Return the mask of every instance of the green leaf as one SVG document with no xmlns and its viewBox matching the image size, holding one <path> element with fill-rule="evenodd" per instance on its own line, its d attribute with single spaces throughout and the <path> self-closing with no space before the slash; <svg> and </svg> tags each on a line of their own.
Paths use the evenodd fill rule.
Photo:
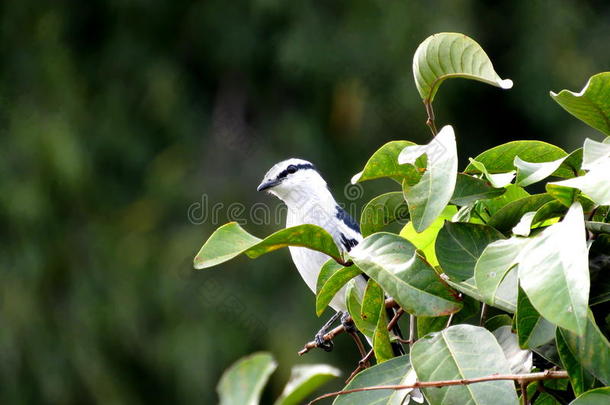
<svg viewBox="0 0 610 405">
<path fill-rule="evenodd" d="M 610 223 L 599 222 L 591 221 L 585 221 L 585 225 L 587 230 L 591 231 L 593 233 L 610 233 Z"/>
<path fill-rule="evenodd" d="M 457 33 L 438 33 L 429 37 L 420 44 L 413 57 L 413 72 L 416 85 L 422 100 L 432 102 L 440 85 L 445 79 L 457 77 L 480 81 L 504 89 L 510 89 L 514 83 L 508 79 L 502 80 L 494 70 L 491 61 L 480 45 L 471 38 L 463 34 Z"/>
<path fill-rule="evenodd" d="M 463 206 L 478 200 L 488 199 L 497 197 L 505 193 L 506 189 L 502 188 L 495 188 L 486 181 L 466 174 L 458 173 L 455 189 L 450 201 L 451 203 L 459 206 Z"/>
<path fill-rule="evenodd" d="M 521 187 L 511 184 L 506 187 L 506 192 L 502 195 L 498 197 L 492 199 L 486 200 L 482 200 L 477 202 L 480 206 L 483 212 L 481 213 L 486 214 L 488 220 L 496 213 L 502 208 L 506 205 L 512 202 L 529 196 L 530 194 Z"/>
<path fill-rule="evenodd" d="M 446 315 L 458 311 L 461 307 L 461 303 L 457 302 L 452 292 L 441 280 L 430 265 L 417 255 L 416 248 L 411 243 L 395 234 L 385 233 L 377 233 L 367 237 L 350 252 L 350 257 L 359 268 L 371 278 L 381 285 L 384 290 L 397 301 L 406 312 L 419 316 L 433 316 Z"/>
<path fill-rule="evenodd" d="M 361 234 L 365 237 L 381 230 L 386 226 L 394 222 L 401 220 L 405 220 L 409 218 L 408 206 L 405 201 L 402 192 L 390 192 L 376 197 L 367 204 L 362 211 L 360 224 L 361 230 Z"/>
<path fill-rule="evenodd" d="M 568 347 L 571 353 L 585 369 L 586 369 L 594 376 L 606 385 L 610 385 L 610 343 L 598 327 L 590 309 L 587 313 L 586 324 L 584 333 L 580 336 L 573 332 L 564 328 L 560 328 L 560 332 Z"/>
<path fill-rule="evenodd" d="M 431 381 L 465 379 L 487 376 L 495 374 L 506 374 L 510 373 L 507 361 L 501 348 L 492 334 L 484 328 L 468 325 L 455 325 L 435 334 L 429 335 L 417 341 L 412 348 L 412 364 L 420 381 Z M 513 382 L 509 381 L 494 381 L 475 384 L 437 388 L 423 388 L 424 393 L 430 404 L 442 404 L 446 403 L 459 404 L 478 404 L 513 405 L 517 404 L 517 397 Z M 447 398 L 452 399 L 448 403 Z"/>
<path fill-rule="evenodd" d="M 361 317 L 376 325 L 378 320 L 380 308 L 385 306 L 384 292 L 379 284 L 372 279 L 368 279 L 362 302 Z"/>
<path fill-rule="evenodd" d="M 513 332 L 512 327 L 508 325 L 502 326 L 492 332 L 498 343 L 502 349 L 507 360 L 511 373 L 518 374 L 528 373 L 531 371 L 533 364 L 533 357 L 531 351 L 522 349 L 519 345 L 517 334 Z"/>
<path fill-rule="evenodd" d="M 597 204 L 602 205 L 610 205 L 610 181 L 608 181 L 608 174 L 610 171 L 610 159 L 606 159 L 598 163 L 588 172 L 585 175 L 557 182 L 548 183 L 546 187 L 548 192 L 563 203 L 569 201 L 569 192 L 566 188 L 576 189 L 580 190 L 589 197 Z"/>
<path fill-rule="evenodd" d="M 417 185 L 410 186 L 407 181 L 403 181 L 403 193 L 409 207 L 410 217 L 416 231 L 420 232 L 424 230 L 438 217 L 449 202 L 453 194 L 456 181 L 457 169 L 457 150 L 453 128 L 446 125 L 429 144 L 424 146 L 408 146 L 400 154 L 398 160 L 400 164 L 411 164 L 423 154 L 427 154 L 427 168 Z"/>
<path fill-rule="evenodd" d="M 588 138 L 584 141 L 583 151 L 583 155 L 582 170 L 589 170 L 593 168 L 599 164 L 603 164 L 606 160 L 610 159 L 610 143 L 604 142 L 597 142 Z"/>
<path fill-rule="evenodd" d="M 552 175 L 561 165 L 567 156 L 553 161 L 536 163 L 532 162 L 527 162 L 516 156 L 514 160 L 514 165 L 517 169 L 516 184 L 520 186 L 525 187 L 540 181 Z"/>
<path fill-rule="evenodd" d="M 553 197 L 547 194 L 536 194 L 513 201 L 507 204 L 496 212 L 488 221 L 488 225 L 493 227 L 502 232 L 510 232 L 514 226 L 518 224 L 523 215 L 527 213 L 527 212 L 536 211 L 545 204 L 553 200 Z"/>
<path fill-rule="evenodd" d="M 515 172 L 514 170 L 504 173 L 499 173 L 493 174 L 488 171 L 484 164 L 475 160 L 470 157 L 470 164 L 474 166 L 478 170 L 482 173 L 485 178 L 490 182 L 493 187 L 505 187 L 511 183 L 515 176 Z"/>
<path fill-rule="evenodd" d="M 490 318 L 485 321 L 485 328 L 491 331 L 493 331 L 503 326 L 512 326 L 513 322 L 512 318 L 508 315 L 504 314 L 500 314 Z"/>
<path fill-rule="evenodd" d="M 244 253 L 252 259 L 256 258 L 266 253 L 288 246 L 299 246 L 322 252 L 337 260 L 341 261 L 341 256 L 331 235 L 320 227 L 307 224 L 284 229 L 274 233 L 263 240 L 255 237 L 248 233 L 238 223 L 232 222 L 220 227 L 214 232 L 201 248 L 194 260 L 194 268 L 201 269 L 212 267 L 227 261 L 240 254 Z"/>
<path fill-rule="evenodd" d="M 217 389 L 220 399 L 220 405 L 258 405 L 262 391 L 269 377 L 277 367 L 277 364 L 269 353 L 261 352 L 240 359 L 224 372 L 218 384 Z"/>
<path fill-rule="evenodd" d="M 385 305 L 381 305 L 379 308 L 379 313 L 377 319 L 377 323 L 373 337 L 373 347 L 377 363 L 382 363 L 394 357 L 393 350 L 391 345 L 389 333 L 387 329 L 388 323 L 387 315 Z"/>
<path fill-rule="evenodd" d="M 319 317 L 323 313 L 327 306 L 346 283 L 353 278 L 362 273 L 358 267 L 354 266 L 347 267 L 343 267 L 332 274 L 317 293 L 316 298 L 316 313 Z"/>
<path fill-rule="evenodd" d="M 439 233 L 435 245 L 436 253 L 443 271 L 453 279 L 462 281 L 473 276 L 476 263 L 484 249 L 491 243 L 497 240 L 504 238 L 502 234 L 493 228 L 486 225 L 467 223 L 459 223 L 445 222 L 444 226 Z"/>
<path fill-rule="evenodd" d="M 474 276 L 478 290 L 485 301 L 491 305 L 496 306 L 499 297 L 510 303 L 512 308 L 510 312 L 514 312 L 517 300 L 517 285 L 512 283 L 512 279 L 507 275 L 515 271 L 511 269 L 517 264 L 517 260 L 523 248 L 528 243 L 528 239 L 514 237 L 506 240 L 498 240 L 488 245 L 481 254 L 475 266 Z"/>
<path fill-rule="evenodd" d="M 532 305 L 523 290 L 519 287 L 517 307 L 515 315 L 519 346 L 522 348 L 536 348 L 551 341 L 555 335 L 556 326 L 544 319 Z"/>
<path fill-rule="evenodd" d="M 577 359 L 572 354 L 560 331 L 558 329 L 555 336 L 557 349 L 562 364 L 568 373 L 571 385 L 575 395 L 578 396 L 594 386 L 595 380 L 593 376 L 581 366 Z"/>
<path fill-rule="evenodd" d="M 374 179 L 385 178 L 393 178 L 400 182 L 405 178 L 418 179 L 420 175 L 414 165 L 402 165 L 398 164 L 398 157 L 400 153 L 404 148 L 415 144 L 409 141 L 390 141 L 377 150 L 369 159 L 362 171 L 353 176 L 351 180 L 352 184 Z"/>
<path fill-rule="evenodd" d="M 404 355 L 392 359 L 369 368 L 361 372 L 348 384 L 342 390 L 348 390 L 383 385 L 395 385 L 408 383 L 407 378 L 411 369 L 408 355 Z M 390 390 L 374 390 L 351 393 L 337 397 L 332 405 L 381 405 L 400 404 L 405 395 L 412 390 L 402 390 L 398 391 Z"/>
<path fill-rule="evenodd" d="M 532 304 L 543 317 L 557 325 L 581 334 L 585 330 L 589 290 L 588 251 L 587 247 L 582 207 L 579 203 L 574 203 L 562 221 L 547 228 L 538 235 L 530 239 L 523 248 L 519 257 L 519 278 L 523 289 L 526 293 Z"/>
<path fill-rule="evenodd" d="M 591 77 L 583 89 L 578 93 L 566 90 L 562 90 L 557 94 L 551 91 L 550 95 L 561 107 L 574 116 L 594 128 L 610 136 L 610 100 L 608 96 L 610 92 L 610 72 L 602 72 Z"/>
<path fill-rule="evenodd" d="M 568 404 L 570 405 L 607 405 L 610 401 L 610 387 L 601 387 L 589 391 L 583 394 Z"/>
<path fill-rule="evenodd" d="M 348 283 L 346 289 L 346 306 L 351 317 L 358 330 L 368 337 L 372 339 L 376 326 L 376 322 L 372 322 L 368 319 L 364 319 L 361 314 L 362 310 L 362 303 L 359 294 L 358 288 L 356 287 L 355 280 L 351 279 Z"/>
<path fill-rule="evenodd" d="M 474 159 L 484 165 L 489 173 L 503 173 L 508 172 L 514 169 L 514 160 L 516 156 L 525 161 L 534 163 L 547 162 L 559 159 L 568 155 L 565 151 L 558 147 L 548 143 L 540 141 L 525 140 L 523 141 L 514 141 L 503 144 L 488 150 L 480 154 Z M 567 167 L 562 170 L 558 170 L 555 175 L 561 177 L 570 177 L 574 175 Z M 465 168 L 465 173 L 480 173 L 472 163 Z"/>
<path fill-rule="evenodd" d="M 464 294 L 477 300 L 493 306 L 510 313 L 514 312 L 516 308 L 517 294 L 517 287 L 518 283 L 517 272 L 513 269 L 508 272 L 500 284 L 495 295 L 492 300 L 484 296 L 483 295 L 476 285 L 474 277 L 460 282 L 453 281 L 447 277 L 445 280 L 449 285 Z"/>
<path fill-rule="evenodd" d="M 316 286 L 316 292 L 319 292 L 331 276 L 339 270 L 343 268 L 343 266 L 332 259 L 330 259 L 323 264 L 318 275 Z"/>
<path fill-rule="evenodd" d="M 275 405 L 298 405 L 303 403 L 306 397 L 313 393 L 315 390 L 328 381 L 341 375 L 341 372 L 337 369 L 328 365 L 320 364 L 309 364 L 307 365 L 293 366 L 290 377 L 280 397 L 276 400 Z"/>
<path fill-rule="evenodd" d="M 466 295 L 462 297 L 463 308 L 453 316 L 452 323 L 457 324 L 467 323 L 468 324 L 478 324 L 480 319 L 480 302 Z M 449 316 L 435 317 L 423 317 L 416 317 L 417 323 L 417 332 L 419 338 L 430 333 L 441 331 L 447 326 Z"/>
<path fill-rule="evenodd" d="M 412 222 L 410 222 L 404 226 L 400 233 L 400 236 L 410 241 L 418 249 L 424 253 L 426 260 L 433 266 L 439 265 L 435 250 L 435 241 L 440 230 L 443 226 L 446 220 L 450 220 L 457 212 L 457 208 L 451 205 L 446 207 L 438 218 L 426 229 L 423 232 L 419 233 L 414 229 Z"/>
</svg>

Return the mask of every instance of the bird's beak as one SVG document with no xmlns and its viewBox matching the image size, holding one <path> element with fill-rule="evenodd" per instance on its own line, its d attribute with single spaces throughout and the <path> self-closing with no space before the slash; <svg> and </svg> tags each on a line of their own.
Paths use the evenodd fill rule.
<svg viewBox="0 0 610 405">
<path fill-rule="evenodd" d="M 263 191 L 271 188 L 275 186 L 281 182 L 277 180 L 263 180 L 259 186 L 257 187 L 257 191 Z"/>
</svg>

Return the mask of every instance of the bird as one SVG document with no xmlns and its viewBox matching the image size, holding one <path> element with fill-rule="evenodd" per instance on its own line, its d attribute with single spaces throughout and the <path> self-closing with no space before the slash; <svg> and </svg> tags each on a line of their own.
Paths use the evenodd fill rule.
<svg viewBox="0 0 610 405">
<path fill-rule="evenodd" d="M 342 253 L 349 252 L 363 240 L 358 223 L 337 203 L 329 189 L 326 182 L 314 165 L 305 159 L 291 158 L 276 164 L 267 171 L 256 191 L 266 191 L 283 201 L 287 205 L 286 227 L 308 224 L 317 225 L 328 232 Z M 299 273 L 312 292 L 316 293 L 317 281 L 322 265 L 331 257 L 326 254 L 303 247 L 289 246 L 292 259 Z M 346 321 L 348 313 L 345 301 L 346 287 L 342 287 L 328 305 L 337 312 L 322 328 L 316 335 L 315 340 L 318 346 L 328 351 L 332 350 L 332 342 L 322 339 L 328 327 L 340 317 L 345 328 L 354 328 L 353 323 L 349 325 Z M 367 284 L 368 277 L 363 273 L 355 278 L 355 286 L 361 297 Z M 420 391 L 416 389 L 404 394 L 420 404 L 424 401 Z M 400 343 L 391 342 L 395 356 L 406 354 Z M 394 334 L 402 337 L 398 323 L 393 330 Z M 388 314 L 391 318 L 395 311 L 390 308 Z M 414 373 L 411 369 L 410 377 L 415 381 Z"/>
</svg>

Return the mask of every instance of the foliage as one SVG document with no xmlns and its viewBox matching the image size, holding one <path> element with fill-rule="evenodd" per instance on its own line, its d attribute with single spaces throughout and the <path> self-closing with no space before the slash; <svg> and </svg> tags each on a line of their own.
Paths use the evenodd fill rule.
<svg viewBox="0 0 610 405">
<path fill-rule="evenodd" d="M 554 346 L 570 376 L 573 392 L 586 397 L 593 377 L 582 380 L 589 373 L 603 384 L 610 384 L 610 343 L 596 323 L 595 307 L 589 307 L 590 277 L 588 245 L 608 235 L 608 215 L 595 216 L 598 211 L 607 213 L 610 202 L 610 137 L 602 142 L 586 139 L 581 160 L 577 151 L 569 154 L 552 145 L 535 141 L 514 141 L 481 153 L 462 172 L 458 174 L 456 137 L 452 126 L 446 126 L 436 133 L 432 103 L 441 81 L 455 77 L 470 78 L 509 89 L 513 82 L 499 79 L 483 49 L 473 40 L 461 34 L 444 33 L 431 36 L 421 44 L 414 56 L 413 69 L 416 84 L 428 113 L 428 125 L 435 136 L 427 145 L 416 145 L 406 141 L 395 141 L 382 146 L 351 181 L 356 182 L 387 177 L 401 183 L 403 196 L 408 208 L 410 221 L 399 235 L 380 230 L 399 216 L 365 214 L 367 234 L 365 239 L 347 254 L 353 265 L 340 268 L 326 263 L 318 281 L 317 313 L 321 312 L 339 289 L 362 271 L 370 278 L 363 300 L 353 296 L 353 287 L 347 295 L 348 308 L 357 310 L 364 317 L 355 324 L 367 323 L 363 330 L 369 337 L 372 331 L 374 352 L 380 365 L 364 372 L 345 388 L 379 383 L 377 377 L 391 372 L 393 381 L 402 381 L 414 371 L 420 381 L 459 380 L 508 373 L 515 369 L 529 371 L 531 367 L 522 357 L 546 344 Z M 411 364 L 388 359 L 387 354 L 378 344 L 379 339 L 387 342 L 387 321 L 380 288 L 410 315 L 432 319 L 462 311 L 464 294 L 496 308 L 513 324 L 517 334 L 493 333 L 483 327 L 466 324 L 447 326 L 420 337 L 410 350 Z M 423 389 L 429 404 L 518 402 L 515 386 L 512 381 L 495 381 L 463 386 Z M 607 74 L 595 75 L 580 95 L 563 92 L 552 97 L 569 111 L 601 131 L 599 122 L 610 119 L 605 108 L 610 97 Z M 313 229 L 303 229 L 300 240 L 282 239 L 282 245 L 307 246 L 318 251 L 328 237 Z M 524 189 L 553 176 L 565 179 L 547 183 L 545 193 L 531 195 Z M 389 211 L 401 206 L 394 193 L 375 197 L 374 204 L 386 204 Z M 223 250 L 211 248 L 205 253 L 214 264 L 227 255 Z M 458 211 L 447 221 L 446 211 L 452 202 Z M 367 394 L 377 400 L 387 401 L 387 394 Z M 234 240 L 241 250 L 240 240 L 248 237 L 241 234 Z M 214 235 L 201 250 L 214 244 Z M 234 237 L 227 234 L 226 243 L 230 244 Z M 582 96 L 586 101 L 573 100 Z"/>
</svg>

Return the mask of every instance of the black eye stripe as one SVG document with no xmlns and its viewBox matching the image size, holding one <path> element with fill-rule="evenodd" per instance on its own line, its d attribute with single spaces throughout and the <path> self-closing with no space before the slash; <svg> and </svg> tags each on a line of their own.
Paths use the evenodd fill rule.
<svg viewBox="0 0 610 405">
<path fill-rule="evenodd" d="M 289 173 L 290 174 L 294 173 L 297 171 L 302 170 L 311 169 L 315 170 L 315 168 L 312 164 L 308 163 L 306 164 L 302 164 L 290 165 L 289 167 L 278 174 L 277 177 L 278 180 L 287 177 Z M 290 171 L 288 170 L 291 169 Z"/>
</svg>

